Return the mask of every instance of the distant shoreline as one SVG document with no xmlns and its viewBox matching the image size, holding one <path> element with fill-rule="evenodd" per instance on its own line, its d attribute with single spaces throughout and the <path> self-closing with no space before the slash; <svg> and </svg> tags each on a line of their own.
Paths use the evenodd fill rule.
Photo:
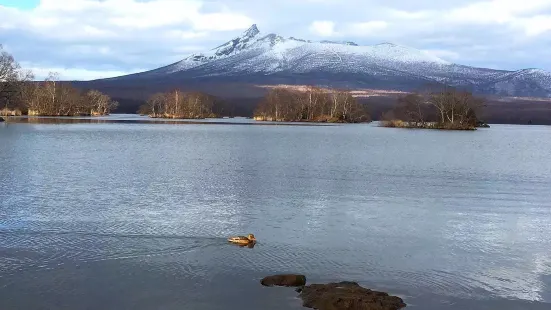
<svg viewBox="0 0 551 310">
<path fill-rule="evenodd" d="M 336 126 L 341 124 L 305 122 L 274 122 L 254 121 L 250 122 L 222 121 L 227 118 L 210 118 L 215 121 L 210 121 L 191 119 L 170 119 L 154 118 L 132 119 L 109 119 L 91 116 L 76 116 L 78 117 L 70 116 L 16 116 L 14 117 L 10 117 L 5 121 L 8 123 L 31 124 L 87 124 L 116 123 L 139 124 L 195 124 L 228 125 L 245 125 L 268 126 L 309 126 L 313 127 L 322 126 Z M 119 115 L 126 115 L 128 114 L 117 114 Z"/>
<path fill-rule="evenodd" d="M 372 127 L 385 128 L 380 124 L 384 121 L 379 120 L 375 120 L 369 123 L 325 123 L 303 122 L 278 122 L 256 121 L 249 117 L 215 118 L 218 121 L 214 121 L 175 119 L 170 119 L 150 118 L 146 117 L 133 119 L 114 119 L 109 117 L 115 117 L 127 115 L 129 117 L 140 117 L 140 114 L 124 113 L 111 113 L 110 115 L 104 116 L 29 116 L 25 115 L 21 116 L 2 116 L 5 121 L 1 124 L 74 124 L 99 123 L 158 124 L 187 124 L 240 125 L 275 126 L 311 126 L 309 127 L 326 126 L 367 125 Z M 541 124 L 524 124 L 500 122 L 488 123 L 492 127 L 496 125 L 519 126 L 544 126 L 549 127 L 551 125 Z M 250 120 L 250 122 L 242 121 L 224 121 L 227 120 L 240 120 L 238 119 Z"/>
<path fill-rule="evenodd" d="M 437 122 L 428 122 L 420 123 L 410 122 L 406 122 L 398 120 L 394 120 L 390 121 L 381 121 L 380 127 L 389 128 L 414 129 L 428 129 L 433 130 L 456 131 L 474 131 L 478 128 L 488 128 L 490 127 L 487 123 L 482 123 L 478 126 L 468 125 L 459 125 L 455 126 L 448 124 L 441 124 Z"/>
</svg>

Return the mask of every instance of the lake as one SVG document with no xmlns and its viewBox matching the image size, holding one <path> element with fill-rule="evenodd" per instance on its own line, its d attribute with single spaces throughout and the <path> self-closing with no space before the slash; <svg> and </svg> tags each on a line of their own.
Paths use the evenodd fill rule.
<svg viewBox="0 0 551 310">
<path fill-rule="evenodd" d="M 211 124 L 159 123 L 140 116 L 116 115 L 100 118 L 109 122 L 19 123 L 0 124 L 0 309 L 246 309 L 303 309 L 293 289 L 261 287 L 260 278 L 276 273 L 304 273 L 309 283 L 349 280 L 402 297 L 410 309 L 550 309 L 551 301 L 551 127 L 498 125 L 472 132 L 459 132 L 379 128 L 375 123 L 328 126 L 253 126 L 253 120 L 234 119 Z M 226 243 L 228 235 L 254 233 L 259 241 L 254 248 L 242 248 Z"/>
</svg>

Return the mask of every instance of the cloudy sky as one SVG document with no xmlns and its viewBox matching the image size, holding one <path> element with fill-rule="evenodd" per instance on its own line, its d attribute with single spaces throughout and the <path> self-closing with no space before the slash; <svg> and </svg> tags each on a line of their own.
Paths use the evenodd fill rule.
<svg viewBox="0 0 551 310">
<path fill-rule="evenodd" d="M 63 79 L 89 79 L 113 76 L 156 68 L 179 60 L 192 53 L 212 48 L 238 35 L 254 23 L 264 32 L 315 40 L 329 39 L 354 41 L 359 44 L 373 44 L 391 42 L 429 51 L 446 60 L 462 64 L 502 69 L 541 68 L 551 71 L 551 0 L 303 0 L 58 0 L 0 0 L 0 43 L 26 68 L 33 69 L 39 79 L 50 71 L 60 72 Z"/>
</svg>

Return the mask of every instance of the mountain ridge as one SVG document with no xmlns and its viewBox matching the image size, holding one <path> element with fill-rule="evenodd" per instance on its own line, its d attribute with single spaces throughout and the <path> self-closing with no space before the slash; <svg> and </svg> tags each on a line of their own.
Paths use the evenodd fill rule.
<svg viewBox="0 0 551 310">
<path fill-rule="evenodd" d="M 372 45 L 360 45 L 350 41 L 314 41 L 281 36 L 274 33 L 263 34 L 255 23 L 240 35 L 205 52 L 191 54 L 179 61 L 163 67 L 139 73 L 101 80 L 116 82 L 136 82 L 140 80 L 161 80 L 175 84 L 188 81 L 224 82 L 241 80 L 247 82 L 254 78 L 255 82 L 261 84 L 272 84 L 276 81 L 280 83 L 293 84 L 306 83 L 330 87 L 335 86 L 353 89 L 371 87 L 411 91 L 428 84 L 444 84 L 469 90 L 477 93 L 504 96 L 551 97 L 551 73 L 541 69 L 529 68 L 513 71 L 473 67 L 450 62 L 424 51 L 388 42 Z"/>
</svg>

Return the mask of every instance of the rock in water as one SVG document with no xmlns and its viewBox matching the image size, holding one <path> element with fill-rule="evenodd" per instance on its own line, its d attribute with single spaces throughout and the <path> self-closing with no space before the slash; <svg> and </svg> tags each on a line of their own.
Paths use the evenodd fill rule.
<svg viewBox="0 0 551 310">
<path fill-rule="evenodd" d="M 390 296 L 387 293 L 374 291 L 364 288 L 354 282 L 339 282 L 341 283 L 318 284 L 314 284 L 304 287 L 299 295 L 302 298 L 304 307 L 322 310 L 397 310 L 407 306 L 400 297 Z"/>
<path fill-rule="evenodd" d="M 283 275 L 276 275 L 264 277 L 261 281 L 262 286 L 278 286 L 295 287 L 304 286 L 306 283 L 306 278 L 304 275 L 287 274 Z"/>
<path fill-rule="evenodd" d="M 0 115 L 0 122 L 4 122 L 3 116 L 2 118 Z"/>
</svg>

